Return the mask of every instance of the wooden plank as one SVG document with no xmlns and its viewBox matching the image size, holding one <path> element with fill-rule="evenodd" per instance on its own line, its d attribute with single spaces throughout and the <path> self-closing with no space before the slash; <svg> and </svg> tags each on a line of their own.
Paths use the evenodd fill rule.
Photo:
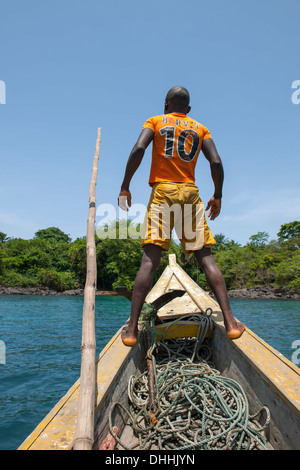
<svg viewBox="0 0 300 470">
<path fill-rule="evenodd" d="M 202 326 L 201 322 L 195 321 L 186 321 L 182 320 L 184 321 L 179 321 L 175 323 L 171 322 L 168 322 L 161 325 L 156 326 L 156 340 L 165 340 L 173 338 L 196 337 L 201 332 Z M 208 329 L 206 336 L 207 338 L 210 334 L 210 329 Z"/>
</svg>

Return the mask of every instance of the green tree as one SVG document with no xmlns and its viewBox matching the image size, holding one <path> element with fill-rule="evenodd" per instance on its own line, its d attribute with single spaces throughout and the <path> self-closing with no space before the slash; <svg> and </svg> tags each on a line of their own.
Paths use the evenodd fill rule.
<svg viewBox="0 0 300 470">
<path fill-rule="evenodd" d="M 287 286 L 296 288 L 300 290 L 300 252 L 296 252 L 291 258 L 282 260 L 276 267 L 275 270 L 276 275 L 275 279 L 275 283 L 280 286 L 283 287 Z"/>
<path fill-rule="evenodd" d="M 299 221 L 296 221 L 292 222 L 281 225 L 280 229 L 277 235 L 278 236 L 280 241 L 287 240 L 294 237 L 300 238 L 300 223 Z"/>
<path fill-rule="evenodd" d="M 76 275 L 75 273 L 70 277 L 72 269 L 68 255 L 69 245 L 69 237 L 59 230 L 46 230 L 37 232 L 38 236 L 30 240 L 26 240 L 19 238 L 12 238 L 6 241 L 3 245 L 5 252 L 5 263 L 2 267 L 2 273 L 1 280 L 6 285 L 30 286 L 43 285 L 50 287 L 49 281 L 46 282 L 45 272 L 51 271 L 51 277 L 54 272 L 61 273 L 61 277 L 57 277 L 56 285 L 60 288 L 65 284 L 70 288 L 72 280 L 75 282 Z"/>
<path fill-rule="evenodd" d="M 213 252 L 216 252 L 220 250 L 225 250 L 227 247 L 228 240 L 224 234 L 220 233 L 219 234 L 215 234 L 214 236 L 216 243 L 217 244 L 213 245 Z"/>
<path fill-rule="evenodd" d="M 250 242 L 248 243 L 256 247 L 260 247 L 264 246 L 268 242 L 269 236 L 270 235 L 266 232 L 258 232 L 258 233 L 249 237 Z"/>
<path fill-rule="evenodd" d="M 70 264 L 71 269 L 74 273 L 81 287 L 84 287 L 86 278 L 86 261 L 87 263 L 86 254 L 86 237 L 81 237 L 83 238 L 78 238 L 70 245 L 68 253 Z"/>
<path fill-rule="evenodd" d="M 8 286 L 45 286 L 57 290 L 64 290 L 79 286 L 84 287 L 86 272 L 86 237 L 79 238 L 72 242 L 69 236 L 55 227 L 51 227 L 38 231 L 33 239 L 9 238 L 1 231 L 0 236 L 0 282 Z M 228 239 L 222 234 L 216 234 L 217 246 L 213 256 L 222 271 L 228 289 L 261 285 L 275 285 L 300 289 L 300 262 L 299 253 L 300 239 L 298 229 L 299 221 L 282 225 L 278 235 L 280 239 L 268 241 L 269 235 L 264 231 L 251 236 L 246 246 L 241 246 L 236 242 Z M 143 253 L 140 243 L 139 231 L 140 227 L 130 220 L 116 221 L 107 225 L 102 237 L 96 237 L 97 269 L 98 289 L 111 289 L 123 284 L 132 290 Z M 154 276 L 154 283 L 159 278 L 168 263 L 168 256 L 171 252 L 176 254 L 177 263 L 202 287 L 208 290 L 205 275 L 198 265 L 193 255 L 185 256 L 180 244 L 171 239 L 169 253 L 163 252 L 160 265 Z"/>
<path fill-rule="evenodd" d="M 37 231 L 35 235 L 35 239 L 43 241 L 45 244 L 45 249 L 46 253 L 50 256 L 51 260 L 51 268 L 57 271 L 61 272 L 68 271 L 70 267 L 69 253 L 69 249 L 71 244 L 71 238 L 66 234 L 59 229 L 55 227 L 49 227 L 49 228 Z"/>
<path fill-rule="evenodd" d="M 2 275 L 4 274 L 5 264 L 6 254 L 4 250 L 3 250 L 1 246 L 0 247 L 0 281 L 2 281 Z"/>
<path fill-rule="evenodd" d="M 41 269 L 38 276 L 39 285 L 61 292 L 65 290 L 73 289 L 75 287 L 79 287 L 74 276 L 71 272 L 58 272 L 53 270 L 47 269 Z"/>
<path fill-rule="evenodd" d="M 3 233 L 5 232 L 0 232 L 0 243 L 3 243 L 7 241 L 8 239 L 7 234 Z"/>
<path fill-rule="evenodd" d="M 5 245 L 6 257 L 6 266 L 8 270 L 14 270 L 21 274 L 25 274 L 28 270 L 41 267 L 42 268 L 49 266 L 51 262 L 50 256 L 46 251 L 46 243 L 42 240 L 24 240 L 20 238 L 8 240 Z"/>
<path fill-rule="evenodd" d="M 44 239 L 42 240 L 61 242 L 69 243 L 72 239 L 66 234 L 58 228 L 54 227 L 48 227 L 50 228 L 42 229 L 40 230 L 35 233 L 35 238 Z"/>
</svg>

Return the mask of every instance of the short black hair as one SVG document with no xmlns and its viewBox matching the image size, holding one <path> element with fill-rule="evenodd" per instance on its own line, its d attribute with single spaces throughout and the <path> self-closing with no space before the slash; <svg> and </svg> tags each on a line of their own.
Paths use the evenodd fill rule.
<svg viewBox="0 0 300 470">
<path fill-rule="evenodd" d="M 189 106 L 190 100 L 190 96 L 188 91 L 186 88 L 179 86 L 173 86 L 168 92 L 166 96 L 166 102 L 169 102 L 173 104 L 182 108 L 183 107 Z"/>
</svg>

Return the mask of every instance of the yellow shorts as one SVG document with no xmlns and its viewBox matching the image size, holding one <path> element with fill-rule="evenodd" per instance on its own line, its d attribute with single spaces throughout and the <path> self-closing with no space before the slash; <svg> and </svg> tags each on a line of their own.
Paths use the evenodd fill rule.
<svg viewBox="0 0 300 470">
<path fill-rule="evenodd" d="M 185 254 L 190 254 L 204 247 L 210 248 L 212 244 L 216 243 L 214 238 L 207 224 L 203 204 L 199 196 L 198 188 L 194 184 L 184 183 L 159 182 L 154 184 L 152 190 L 143 227 L 141 246 L 149 244 L 154 244 L 160 246 L 164 251 L 168 251 L 170 246 L 172 230 L 175 228 L 177 236 L 180 241 Z"/>
</svg>

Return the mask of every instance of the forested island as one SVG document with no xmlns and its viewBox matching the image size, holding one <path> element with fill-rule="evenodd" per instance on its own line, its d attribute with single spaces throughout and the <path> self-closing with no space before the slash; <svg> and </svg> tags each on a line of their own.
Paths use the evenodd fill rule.
<svg viewBox="0 0 300 470">
<path fill-rule="evenodd" d="M 0 294 L 58 294 L 82 295 L 86 277 L 86 238 L 82 237 L 72 241 L 70 237 L 58 228 L 50 227 L 36 232 L 32 239 L 14 238 L 0 231 Z M 227 239 L 224 234 L 215 234 L 216 244 L 212 249 L 216 260 L 223 273 L 227 287 L 231 296 L 244 297 L 291 298 L 300 299 L 300 221 L 295 221 L 281 225 L 276 240 L 269 240 L 269 235 L 265 232 L 259 232 L 251 236 L 247 244 L 243 247 L 237 241 Z M 107 238 L 96 236 L 97 264 L 97 288 L 100 294 L 113 293 L 116 286 L 125 286 L 132 289 L 143 251 L 140 245 L 140 239 L 125 238 L 119 239 L 118 235 L 121 222 L 117 221 L 114 226 L 106 227 Z M 169 253 L 163 253 L 161 264 L 155 275 L 154 283 L 168 264 L 168 254 L 172 253 L 176 254 L 177 262 L 202 288 L 209 291 L 204 274 L 197 264 L 194 257 L 184 255 L 180 244 L 172 240 Z M 111 239 L 108 234 L 113 227 L 117 237 Z M 129 227 L 133 222 L 129 221 L 125 222 Z"/>
</svg>

